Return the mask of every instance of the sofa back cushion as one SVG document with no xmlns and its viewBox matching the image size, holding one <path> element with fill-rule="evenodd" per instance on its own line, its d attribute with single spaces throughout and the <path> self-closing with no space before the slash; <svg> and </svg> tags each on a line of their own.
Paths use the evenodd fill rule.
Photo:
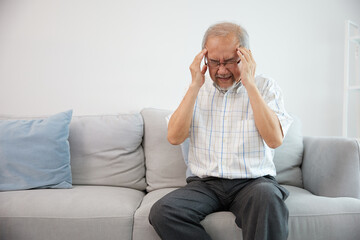
<svg viewBox="0 0 360 240">
<path fill-rule="evenodd" d="M 144 119 L 144 140 L 143 144 L 144 148 L 146 164 L 146 177 L 148 185 L 147 190 L 150 191 L 161 188 L 174 187 L 180 187 L 186 185 L 186 166 L 184 160 L 188 150 L 188 141 L 183 143 L 182 145 L 174 146 L 168 143 L 167 138 L 167 125 L 166 118 L 171 112 L 166 110 L 152 109 L 144 109 L 141 113 Z M 300 120 L 294 115 L 294 120 L 283 142 L 283 145 L 275 150 L 274 162 L 277 170 L 277 174 L 276 178 L 280 184 L 285 184 L 302 187 L 303 186 L 300 167 L 302 162 L 303 148 Z"/>
<path fill-rule="evenodd" d="M 70 126 L 70 134 L 69 138 L 71 158 L 71 164 L 73 180 L 73 184 L 88 185 L 102 185 L 128 187 L 140 190 L 145 190 L 146 185 L 145 180 L 144 153 L 141 145 L 143 134 L 143 122 L 140 113 L 135 114 L 109 115 L 87 116 L 74 116 Z"/>
<path fill-rule="evenodd" d="M 180 187 L 186 184 L 185 178 L 186 166 L 183 159 L 180 146 L 171 145 L 167 140 L 167 125 L 166 118 L 171 112 L 166 110 L 152 109 L 144 109 L 141 111 L 144 121 L 144 137 L 143 144 L 145 155 L 146 172 L 147 188 L 148 192 L 158 189 L 170 187 Z"/>
<path fill-rule="evenodd" d="M 302 127 L 300 119 L 297 116 L 291 115 L 293 118 L 293 122 L 290 127 L 285 137 L 281 146 L 275 149 L 274 162 L 276 168 L 277 174 L 276 179 L 279 183 L 289 185 L 300 187 L 303 188 L 303 182 L 302 177 L 301 166 L 303 158 L 303 151 L 304 147 L 303 144 Z"/>
</svg>

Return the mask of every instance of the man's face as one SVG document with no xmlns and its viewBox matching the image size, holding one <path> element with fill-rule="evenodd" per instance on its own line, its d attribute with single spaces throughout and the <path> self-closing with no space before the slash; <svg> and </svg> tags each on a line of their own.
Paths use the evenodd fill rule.
<svg viewBox="0 0 360 240">
<path fill-rule="evenodd" d="M 240 59 L 236 52 L 239 44 L 235 37 L 233 35 L 229 35 L 225 37 L 221 36 L 215 36 L 209 37 L 207 41 L 205 46 L 208 51 L 207 56 L 208 67 L 210 76 L 215 83 L 222 89 L 227 89 L 231 87 L 234 83 L 240 80 L 240 72 L 239 67 L 237 63 Z M 226 65 L 223 63 L 227 63 Z"/>
</svg>

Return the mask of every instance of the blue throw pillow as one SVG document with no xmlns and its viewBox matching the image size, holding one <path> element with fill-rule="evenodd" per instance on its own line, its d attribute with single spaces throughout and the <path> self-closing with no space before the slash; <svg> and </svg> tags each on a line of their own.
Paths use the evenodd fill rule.
<svg viewBox="0 0 360 240">
<path fill-rule="evenodd" d="M 44 119 L 24 120 L 0 120 L 0 191 L 18 190 L 38 188 L 72 188 L 72 180 L 70 162 L 70 151 L 68 139 L 69 133 L 69 126 L 72 116 L 72 110 L 54 115 Z"/>
</svg>

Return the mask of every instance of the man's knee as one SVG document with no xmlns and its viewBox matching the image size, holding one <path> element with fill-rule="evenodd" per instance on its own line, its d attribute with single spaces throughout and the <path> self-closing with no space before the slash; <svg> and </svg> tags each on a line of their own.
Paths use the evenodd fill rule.
<svg viewBox="0 0 360 240">
<path fill-rule="evenodd" d="M 251 197 L 253 201 L 263 206 L 266 204 L 270 205 L 282 203 L 283 201 L 283 197 L 281 191 L 273 184 L 269 182 L 262 182 L 253 186 L 253 188 L 251 191 Z"/>
<path fill-rule="evenodd" d="M 170 197 L 166 196 L 157 201 L 152 207 L 149 214 L 149 221 L 151 225 L 156 226 L 161 226 L 165 225 L 170 224 L 171 221 L 177 218 L 177 215 L 181 214 L 182 211 L 175 206 L 179 205 L 175 203 Z"/>
<path fill-rule="evenodd" d="M 164 214 L 165 213 L 164 208 L 163 200 L 161 199 L 154 204 L 150 210 L 149 216 L 149 220 L 150 224 L 154 226 L 157 225 L 163 225 L 164 222 L 166 222 Z"/>
</svg>

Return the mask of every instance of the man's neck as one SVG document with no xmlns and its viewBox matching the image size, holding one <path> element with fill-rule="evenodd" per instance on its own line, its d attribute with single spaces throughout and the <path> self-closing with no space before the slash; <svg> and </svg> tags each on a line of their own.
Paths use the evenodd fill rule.
<svg viewBox="0 0 360 240">
<path fill-rule="evenodd" d="M 242 85 L 241 82 L 242 81 L 237 81 L 239 82 L 234 82 L 233 85 L 227 88 L 222 88 L 214 82 L 213 81 L 213 86 L 218 89 L 221 93 L 225 94 L 228 90 L 229 91 L 233 89 L 236 89 Z"/>
</svg>

